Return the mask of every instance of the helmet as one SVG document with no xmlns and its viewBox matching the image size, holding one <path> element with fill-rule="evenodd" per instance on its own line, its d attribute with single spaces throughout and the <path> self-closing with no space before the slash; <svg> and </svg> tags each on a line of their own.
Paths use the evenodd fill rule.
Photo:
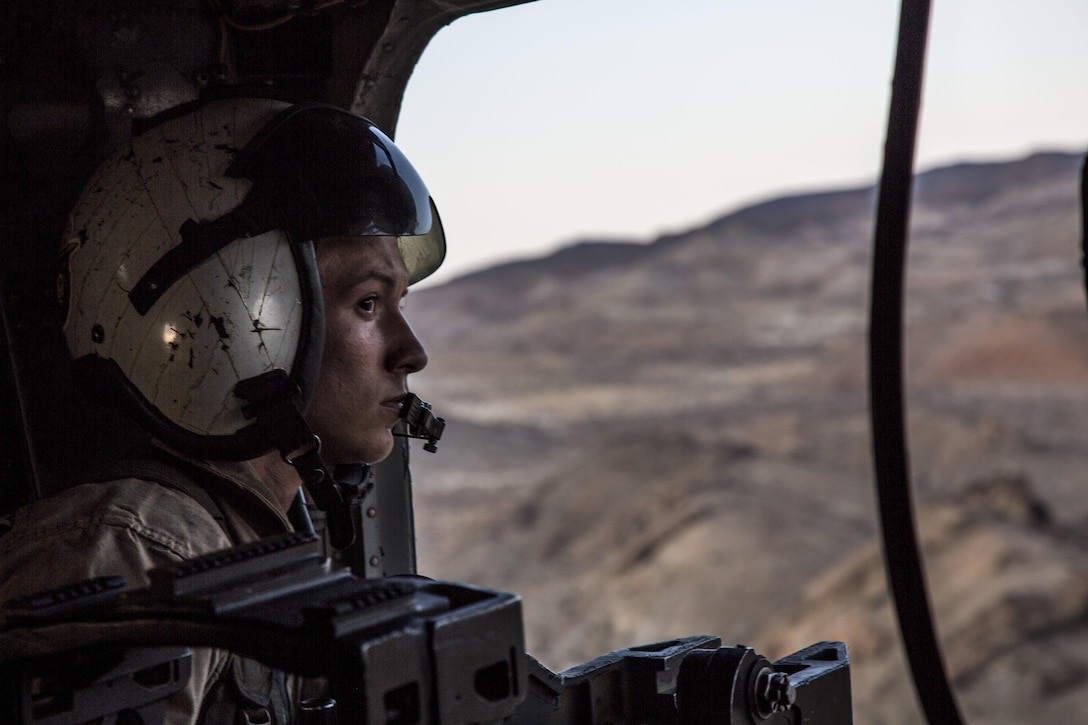
<svg viewBox="0 0 1088 725">
<path fill-rule="evenodd" d="M 262 455 L 277 446 L 267 437 L 276 421 L 260 420 L 258 398 L 290 397 L 302 412 L 315 389 L 325 323 L 312 241 L 328 236 L 396 236 L 412 284 L 436 270 L 445 255 L 445 243 L 440 220 L 425 185 L 399 149 L 367 119 L 332 106 L 252 98 L 223 98 L 173 113 L 140 133 L 98 168 L 71 213 L 64 242 L 59 289 L 67 314 L 63 329 L 81 387 L 112 402 L 120 401 L 151 434 L 183 451 L 204 458 L 238 460 Z"/>
</svg>

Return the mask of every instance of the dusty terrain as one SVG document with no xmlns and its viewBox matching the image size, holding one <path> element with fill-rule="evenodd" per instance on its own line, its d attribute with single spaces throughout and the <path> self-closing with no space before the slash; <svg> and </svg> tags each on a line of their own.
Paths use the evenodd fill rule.
<svg viewBox="0 0 1088 725">
<path fill-rule="evenodd" d="M 586 242 L 545 258 L 499 267 L 410 295 L 409 313 L 432 358 L 415 387 L 450 423 L 438 455 L 414 454 L 421 571 L 522 593 L 531 652 L 557 670 L 617 648 L 691 634 L 716 634 L 776 658 L 820 639 L 844 639 L 851 648 L 856 723 L 919 723 L 881 572 L 869 449 L 865 358 L 873 190 L 854 189 L 773 200 L 650 245 Z M 928 572 L 946 659 L 969 722 L 1039 722 L 1088 713 L 1088 493 L 1088 323 L 1079 274 L 1078 157 L 1041 153 L 1012 163 L 957 166 L 928 172 L 919 178 L 909 271 L 907 356 L 909 425 L 918 518 L 926 543 Z"/>
</svg>

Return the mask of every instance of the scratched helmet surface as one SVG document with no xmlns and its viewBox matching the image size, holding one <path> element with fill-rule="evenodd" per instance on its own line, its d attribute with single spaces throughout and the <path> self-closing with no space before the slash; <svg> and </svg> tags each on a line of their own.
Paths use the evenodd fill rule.
<svg viewBox="0 0 1088 725">
<path fill-rule="evenodd" d="M 247 459 L 273 449 L 235 389 L 239 383 L 278 371 L 304 411 L 316 383 L 325 326 L 312 240 L 327 236 L 396 236 L 412 283 L 433 272 L 443 260 L 445 245 L 440 220 L 424 184 L 398 148 L 366 119 L 330 105 L 294 105 L 269 99 L 234 98 L 210 101 L 197 109 L 151 126 L 102 164 L 87 184 L 71 214 L 62 248 L 62 268 L 58 286 L 67 314 L 63 330 L 80 384 L 97 396 L 120 402 L 151 434 L 192 455 L 217 459 Z"/>
</svg>

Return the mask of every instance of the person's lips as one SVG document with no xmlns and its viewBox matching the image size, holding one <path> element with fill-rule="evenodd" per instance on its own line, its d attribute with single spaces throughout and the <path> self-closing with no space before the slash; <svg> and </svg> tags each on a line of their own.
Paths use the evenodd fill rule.
<svg viewBox="0 0 1088 725">
<path fill-rule="evenodd" d="M 382 407 L 388 408 L 398 413 L 399 414 L 402 408 L 406 394 L 402 393 L 396 396 L 386 399 L 381 403 Z"/>
</svg>

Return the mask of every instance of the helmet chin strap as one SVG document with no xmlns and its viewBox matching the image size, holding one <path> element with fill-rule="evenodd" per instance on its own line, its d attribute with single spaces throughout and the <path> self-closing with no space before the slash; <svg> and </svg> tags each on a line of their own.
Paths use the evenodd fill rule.
<svg viewBox="0 0 1088 725">
<path fill-rule="evenodd" d="M 348 547 L 354 542 L 355 528 L 352 516 L 353 504 L 367 495 L 374 485 L 372 471 L 367 464 L 336 468 L 342 476 L 335 476 L 320 456 L 320 439 L 309 427 L 299 407 L 299 389 L 282 369 L 277 369 L 252 378 L 238 381 L 234 393 L 248 402 L 243 411 L 247 418 L 254 420 L 287 463 L 295 468 L 316 505 L 326 514 L 326 524 L 330 544 L 339 551 Z M 303 509 L 293 515 L 299 518 Z"/>
<path fill-rule="evenodd" d="M 340 551 L 354 543 L 355 529 L 352 515 L 353 503 L 365 497 L 373 487 L 373 475 L 369 465 L 361 464 L 350 466 L 343 470 L 341 466 L 336 467 L 336 472 L 348 474 L 342 478 L 331 473 L 319 455 L 320 441 L 312 432 L 312 445 L 305 453 L 290 458 L 291 451 L 285 453 L 283 448 L 279 449 L 286 462 L 295 467 L 316 504 L 326 515 L 326 524 L 330 544 Z M 306 426 L 299 413 L 299 420 Z"/>
</svg>

